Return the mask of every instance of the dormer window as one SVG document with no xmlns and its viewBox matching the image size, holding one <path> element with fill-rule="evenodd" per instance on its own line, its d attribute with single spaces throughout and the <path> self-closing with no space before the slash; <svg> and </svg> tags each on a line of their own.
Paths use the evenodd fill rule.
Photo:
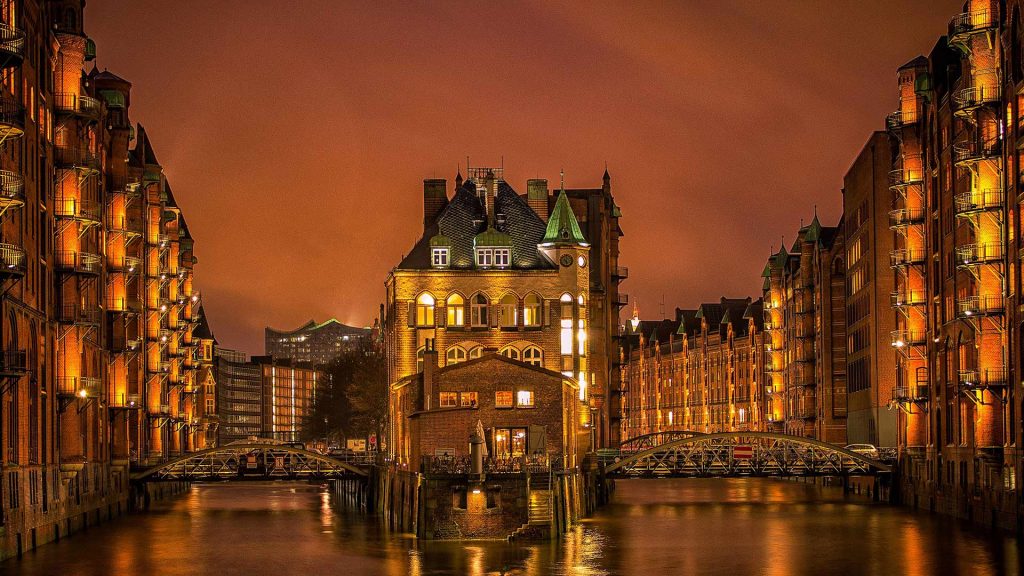
<svg viewBox="0 0 1024 576">
<path fill-rule="evenodd" d="M 433 267 L 441 268 L 448 267 L 449 263 L 449 249 L 446 247 L 436 247 L 431 250 L 432 256 L 431 260 Z"/>
<path fill-rule="evenodd" d="M 477 267 L 488 267 L 492 266 L 494 254 L 494 250 L 489 248 L 480 248 L 476 250 Z"/>
<path fill-rule="evenodd" d="M 507 248 L 495 248 L 494 251 L 494 266 L 503 268 L 509 266 L 510 260 L 510 250 Z"/>
</svg>

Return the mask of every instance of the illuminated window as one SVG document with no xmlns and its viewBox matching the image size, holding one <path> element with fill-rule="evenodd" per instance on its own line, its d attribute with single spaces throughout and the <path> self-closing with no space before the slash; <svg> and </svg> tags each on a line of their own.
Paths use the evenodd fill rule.
<svg viewBox="0 0 1024 576">
<path fill-rule="evenodd" d="M 538 367 L 542 366 L 543 360 L 543 355 L 542 351 L 539 347 L 530 345 L 524 349 L 522 358 L 524 362 Z"/>
<path fill-rule="evenodd" d="M 523 408 L 530 407 L 534 407 L 534 396 L 532 391 L 528 390 L 519 390 L 516 396 L 517 406 Z"/>
<path fill-rule="evenodd" d="M 572 320 L 573 314 L 573 298 L 568 294 L 563 294 L 560 299 L 560 344 L 561 354 L 567 356 L 572 355 L 573 347 L 573 324 Z"/>
<path fill-rule="evenodd" d="M 416 357 L 416 361 L 417 365 L 416 369 L 417 373 L 422 372 L 424 365 L 424 358 L 425 348 L 421 347 L 417 350 Z"/>
<path fill-rule="evenodd" d="M 494 257 L 493 262 L 494 266 L 499 267 L 508 267 L 510 262 L 510 249 L 506 248 L 495 248 L 494 251 Z"/>
<path fill-rule="evenodd" d="M 517 326 L 518 314 L 518 300 L 514 294 L 507 294 L 500 299 L 500 326 L 503 328 L 514 328 Z"/>
<path fill-rule="evenodd" d="M 458 398 L 459 394 L 456 392 L 440 392 L 440 407 L 444 408 L 457 407 L 458 405 Z"/>
<path fill-rule="evenodd" d="M 513 392 L 510 390 L 500 390 L 495 392 L 495 408 L 513 408 Z"/>
<path fill-rule="evenodd" d="M 434 312 L 435 300 L 433 296 L 428 293 L 423 293 L 417 298 L 416 307 L 416 326 L 434 326 Z"/>
<path fill-rule="evenodd" d="M 581 318 L 578 322 L 578 331 L 577 336 L 578 348 L 578 352 L 580 356 L 586 356 L 586 345 L 587 335 L 585 327 L 585 321 Z"/>
<path fill-rule="evenodd" d="M 449 263 L 449 248 L 432 248 L 432 265 L 436 267 L 447 267 Z"/>
<path fill-rule="evenodd" d="M 476 346 L 470 350 L 469 354 L 469 358 L 472 359 L 481 358 L 483 351 L 483 346 Z"/>
<path fill-rule="evenodd" d="M 446 353 L 446 365 L 452 365 L 466 360 L 467 356 L 465 349 L 459 346 L 449 347 Z"/>
<path fill-rule="evenodd" d="M 541 325 L 541 320 L 542 302 L 540 297 L 535 294 L 529 294 L 524 300 L 524 325 L 527 327 L 537 327 Z"/>
<path fill-rule="evenodd" d="M 500 350 L 500 354 L 506 357 L 516 360 L 520 360 L 520 353 L 518 349 L 512 346 L 508 346 Z"/>
<path fill-rule="evenodd" d="M 458 294 L 451 294 L 447 300 L 447 325 L 450 327 L 462 327 L 465 323 L 465 309 L 464 300 L 462 296 Z"/>
<path fill-rule="evenodd" d="M 485 295 L 481 294 L 476 294 L 471 301 L 471 324 L 475 327 L 486 327 L 488 324 L 488 301 Z"/>
<path fill-rule="evenodd" d="M 490 267 L 493 262 L 494 250 L 489 248 L 478 248 L 476 251 L 476 255 L 477 265 L 480 267 Z"/>
<path fill-rule="evenodd" d="M 462 392 L 460 395 L 460 402 L 462 407 L 466 407 L 475 408 L 478 406 L 478 393 L 474 391 L 475 392 Z"/>
</svg>

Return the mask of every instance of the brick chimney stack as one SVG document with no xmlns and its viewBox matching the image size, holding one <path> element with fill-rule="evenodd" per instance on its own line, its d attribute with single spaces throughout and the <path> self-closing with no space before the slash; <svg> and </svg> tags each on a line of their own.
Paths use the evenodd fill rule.
<svg viewBox="0 0 1024 576">
<path fill-rule="evenodd" d="M 428 228 L 447 205 L 448 201 L 446 189 L 446 179 L 425 179 L 423 184 L 424 206 L 424 229 Z"/>
<path fill-rule="evenodd" d="M 549 216 L 548 208 L 549 204 L 549 191 L 546 179 L 529 179 L 527 182 L 527 203 L 541 219 L 546 223 Z"/>
<path fill-rule="evenodd" d="M 423 398 L 423 409 L 428 410 L 432 408 L 434 404 L 434 375 L 438 367 L 438 355 L 431 342 L 429 342 L 423 354 L 422 390 Z"/>
</svg>

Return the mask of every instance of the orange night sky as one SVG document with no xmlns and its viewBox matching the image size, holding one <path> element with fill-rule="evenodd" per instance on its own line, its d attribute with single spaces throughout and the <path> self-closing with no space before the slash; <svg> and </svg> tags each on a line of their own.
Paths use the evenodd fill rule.
<svg viewBox="0 0 1024 576">
<path fill-rule="evenodd" d="M 687 1 L 658 3 L 350 3 L 337 0 L 224 1 L 88 0 L 85 26 L 98 44 L 97 65 L 133 81 L 132 119 L 146 126 L 197 244 L 197 275 L 210 324 L 222 346 L 262 354 L 264 325 L 290 330 L 311 318 L 369 325 L 383 299 L 383 280 L 422 231 L 422 179 L 453 176 L 468 154 L 475 165 L 497 165 L 504 156 L 506 180 L 523 193 L 526 179 L 539 176 L 556 185 L 562 167 L 569 187 L 597 187 L 607 160 L 624 232 L 621 261 L 632 273 L 621 289 L 639 302 L 643 317 L 658 317 L 663 296 L 666 311 L 720 297 L 759 294 L 763 261 L 784 234 L 788 243 L 816 204 L 823 224 L 833 225 L 840 214 L 842 176 L 872 130 L 884 128 L 884 114 L 896 108 L 895 69 L 931 49 L 962 2 L 950 0 Z"/>
</svg>

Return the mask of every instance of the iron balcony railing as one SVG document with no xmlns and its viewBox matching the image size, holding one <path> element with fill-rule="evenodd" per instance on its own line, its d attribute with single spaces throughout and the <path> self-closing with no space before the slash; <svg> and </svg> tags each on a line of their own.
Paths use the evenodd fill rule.
<svg viewBox="0 0 1024 576">
<path fill-rule="evenodd" d="M 895 330 L 890 333 L 890 341 L 892 346 L 899 349 L 911 346 L 921 346 L 925 344 L 927 336 L 924 331 L 905 330 Z"/>
<path fill-rule="evenodd" d="M 13 98 L 6 96 L 0 97 L 0 128 L 5 133 L 16 132 L 20 133 L 24 131 L 25 123 L 25 108 Z"/>
<path fill-rule="evenodd" d="M 91 200 L 85 200 L 77 198 L 58 197 L 54 199 L 54 215 L 58 217 L 67 218 L 71 218 L 82 221 L 97 223 L 101 222 L 101 206 L 99 202 Z"/>
<path fill-rule="evenodd" d="M 7 350 L 5 351 L 0 351 L 0 374 L 9 375 L 20 375 L 26 373 L 28 370 L 27 353 L 22 350 Z"/>
<path fill-rule="evenodd" d="M 22 175 L 12 171 L 4 170 L 0 170 L 0 203 L 4 203 L 8 204 L 12 203 L 23 204 L 25 199 L 24 192 L 24 179 Z"/>
<path fill-rule="evenodd" d="M 986 243 L 970 244 L 956 247 L 956 262 L 959 267 L 970 267 L 995 263 L 1002 260 L 1004 253 L 1004 245 L 1000 242 L 990 242 Z"/>
<path fill-rule="evenodd" d="M 917 116 L 916 111 L 905 112 L 898 110 L 887 115 L 886 120 L 886 125 L 889 130 L 896 130 L 905 126 L 915 124 L 917 121 Z"/>
<path fill-rule="evenodd" d="M 136 338 L 128 338 L 126 334 L 121 333 L 111 337 L 111 350 L 116 353 L 132 352 L 140 349 L 142 343 L 140 339 Z"/>
<path fill-rule="evenodd" d="M 85 307 L 75 304 L 68 304 L 61 307 L 59 319 L 60 322 L 77 326 L 98 326 L 101 322 L 101 310 L 97 307 Z"/>
<path fill-rule="evenodd" d="M 890 250 L 890 259 L 891 267 L 899 267 L 924 263 L 926 259 L 926 252 L 922 249 L 915 249 L 906 248 L 902 249 Z"/>
<path fill-rule="evenodd" d="M 899 189 L 912 185 L 921 183 L 924 178 L 924 173 L 922 159 L 920 155 L 916 155 L 903 158 L 902 164 L 890 171 L 889 178 L 890 188 Z"/>
<path fill-rule="evenodd" d="M 926 292 L 922 290 L 899 290 L 891 293 L 891 307 L 898 308 L 909 306 L 920 306 L 925 304 L 926 300 Z"/>
<path fill-rule="evenodd" d="M 982 296 L 974 295 L 957 299 L 957 307 L 958 315 L 963 318 L 1000 314 L 1005 311 L 1005 298 L 1001 295 L 986 295 Z"/>
<path fill-rule="evenodd" d="M 95 275 L 99 274 L 101 267 L 101 258 L 99 255 L 80 251 L 59 251 L 56 253 L 57 259 L 57 266 L 59 270 L 66 272 L 91 275 Z"/>
<path fill-rule="evenodd" d="M 141 266 L 141 258 L 130 256 L 124 256 L 120 258 L 115 258 L 112 262 L 110 267 L 112 271 L 122 272 L 132 274 L 140 272 Z"/>
<path fill-rule="evenodd" d="M 966 42 L 970 36 L 979 33 L 994 29 L 997 23 L 992 14 L 988 9 L 983 9 L 970 12 L 961 13 L 953 17 L 949 24 L 949 40 L 950 44 L 962 44 Z"/>
<path fill-rule="evenodd" d="M 119 215 L 108 213 L 106 220 L 106 226 L 109 231 L 119 233 L 129 233 L 140 234 L 142 230 L 142 225 L 141 221 L 138 217 L 123 215 Z"/>
<path fill-rule="evenodd" d="M 961 141 L 953 144 L 953 152 L 954 160 L 957 165 L 966 165 L 971 164 L 985 160 L 1000 158 L 1001 150 L 1001 141 L 997 139 L 991 139 L 981 142 L 970 140 Z"/>
<path fill-rule="evenodd" d="M 65 145 L 58 144 L 53 146 L 55 162 L 59 167 L 82 168 L 92 170 L 99 170 L 100 166 L 100 159 L 97 154 L 85 147 Z"/>
<path fill-rule="evenodd" d="M 109 393 L 108 404 L 109 408 L 132 409 L 139 409 L 140 405 L 141 399 L 139 394 L 123 393 Z"/>
<path fill-rule="evenodd" d="M 58 113 L 71 114 L 94 120 L 99 118 L 102 113 L 102 104 L 98 99 L 88 96 L 69 93 L 58 93 L 53 95 L 54 108 Z"/>
<path fill-rule="evenodd" d="M 0 61 L 4 67 L 19 66 L 23 60 L 25 47 L 26 37 L 25 33 L 7 24 L 0 24 Z"/>
<path fill-rule="evenodd" d="M 170 405 L 168 404 L 160 404 L 158 409 L 158 413 L 162 415 L 170 415 L 171 411 Z"/>
<path fill-rule="evenodd" d="M 620 279 L 625 279 L 629 277 L 629 272 L 627 267 L 617 266 L 612 268 L 612 277 Z"/>
<path fill-rule="evenodd" d="M 13 244 L 5 243 L 0 243 L 0 275 L 9 276 L 23 276 L 26 271 L 26 253 L 22 248 Z"/>
<path fill-rule="evenodd" d="M 925 210 L 922 208 L 906 208 L 889 211 L 890 228 L 895 229 L 902 228 L 911 225 L 916 225 L 923 224 L 925 220 Z"/>
<path fill-rule="evenodd" d="M 983 211 L 998 210 L 1002 208 L 1005 200 L 1005 195 L 1003 190 L 996 188 L 994 189 L 986 189 L 962 193 L 955 196 L 955 208 L 957 215 L 968 215 Z"/>
<path fill-rule="evenodd" d="M 929 400 L 929 392 L 928 385 L 918 385 L 895 387 L 893 398 L 898 402 L 921 402 Z"/>
<path fill-rule="evenodd" d="M 154 246 L 159 246 L 160 248 L 164 248 L 168 247 L 169 243 L 169 236 L 165 234 L 158 234 L 156 235 L 148 235 L 147 243 Z"/>
<path fill-rule="evenodd" d="M 57 379 L 58 394 L 65 396 L 73 396 L 81 398 L 95 398 L 100 395 L 101 383 L 100 378 L 84 376 L 79 376 L 75 377 L 62 377 Z"/>
<path fill-rule="evenodd" d="M 986 104 L 998 102 L 1001 96 L 1001 92 L 1000 88 L 997 84 L 966 87 L 956 90 L 952 96 L 956 111 L 962 113 L 968 113 L 977 108 Z"/>
<path fill-rule="evenodd" d="M 629 300 L 628 294 L 620 292 L 616 294 L 614 301 L 616 305 L 620 306 L 624 306 L 628 304 Z"/>
<path fill-rule="evenodd" d="M 996 368 L 990 368 L 967 370 L 959 370 L 958 377 L 961 387 L 966 388 L 978 388 L 1005 387 L 1007 384 L 1007 370 L 1001 366 Z"/>
</svg>

